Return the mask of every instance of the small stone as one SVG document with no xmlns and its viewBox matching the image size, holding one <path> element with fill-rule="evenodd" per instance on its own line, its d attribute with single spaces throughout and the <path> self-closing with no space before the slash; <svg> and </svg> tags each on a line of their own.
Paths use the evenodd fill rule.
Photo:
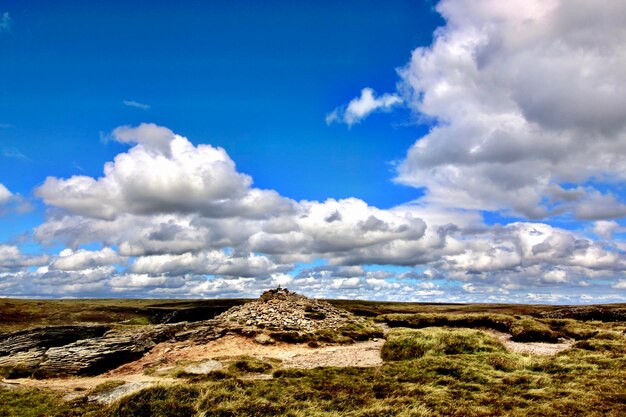
<svg viewBox="0 0 626 417">
<path fill-rule="evenodd" d="M 184 368 L 184 371 L 190 374 L 195 374 L 197 375 L 206 374 L 210 372 L 218 370 L 222 368 L 222 364 L 218 361 L 214 360 L 206 360 L 196 364 L 191 364 Z"/>
<path fill-rule="evenodd" d="M 258 343 L 264 345 L 268 345 L 275 344 L 275 340 L 273 339 L 269 336 L 265 334 L 260 334 L 256 336 L 254 340 Z"/>
</svg>

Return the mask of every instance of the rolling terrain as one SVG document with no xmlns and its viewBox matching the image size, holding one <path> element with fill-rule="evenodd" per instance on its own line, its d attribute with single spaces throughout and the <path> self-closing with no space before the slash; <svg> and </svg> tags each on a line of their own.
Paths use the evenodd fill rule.
<svg viewBox="0 0 626 417">
<path fill-rule="evenodd" d="M 242 314 L 241 306 L 253 300 L 25 300 L 1 299 L 0 304 L 0 343 L 18 332 L 72 325 L 92 329 L 103 325 L 109 334 L 147 334 L 163 327 L 178 332 L 176 338 L 156 338 L 136 358 L 94 375 L 40 375 L 3 367 L 0 388 L 0 416 L 381 416 L 617 416 L 626 414 L 626 398 L 622 389 L 626 376 L 626 305 L 576 306 L 405 303 L 331 300 L 327 312 L 351 312 L 369 324 L 361 330 L 344 326 L 332 336 L 269 339 L 245 326 L 233 327 L 216 338 L 197 338 L 197 330 L 223 317 L 231 321 Z M 322 321 L 319 311 L 306 306 L 309 316 Z"/>
</svg>

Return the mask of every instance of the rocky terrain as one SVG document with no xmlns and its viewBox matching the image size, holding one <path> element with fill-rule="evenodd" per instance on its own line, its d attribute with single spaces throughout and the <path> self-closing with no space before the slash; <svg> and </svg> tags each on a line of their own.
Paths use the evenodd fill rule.
<svg viewBox="0 0 626 417">
<path fill-rule="evenodd" d="M 51 326 L 0 334 L 0 368 L 6 376 L 34 376 L 40 378 L 64 375 L 97 375 L 140 358 L 160 343 L 168 341 L 174 342 L 187 341 L 193 344 L 203 344 L 230 334 L 236 334 L 246 336 L 261 344 L 272 344 L 277 341 L 288 342 L 308 342 L 311 347 L 321 344 L 348 343 L 358 340 L 366 340 L 382 336 L 382 330 L 366 319 L 334 307 L 328 303 L 308 298 L 285 289 L 268 290 L 257 300 L 240 306 L 236 306 L 210 320 L 188 323 L 162 324 L 129 328 L 111 327 L 105 325 Z"/>
<path fill-rule="evenodd" d="M 365 340 L 382 336 L 382 332 L 379 327 L 372 324 L 368 319 L 356 316 L 344 310 L 339 309 L 326 302 L 308 298 L 285 289 L 278 288 L 264 292 L 257 301 L 234 307 L 211 320 L 215 329 L 219 329 L 222 333 L 226 332 L 237 333 L 249 336 L 254 336 L 256 341 L 260 343 L 273 343 L 274 339 L 288 342 L 323 342 L 327 343 L 340 342 L 350 342 L 356 340 Z"/>
</svg>

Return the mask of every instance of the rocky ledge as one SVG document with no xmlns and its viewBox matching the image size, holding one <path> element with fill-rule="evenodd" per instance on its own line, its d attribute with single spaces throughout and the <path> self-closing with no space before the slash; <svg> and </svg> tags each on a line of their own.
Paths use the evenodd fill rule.
<svg viewBox="0 0 626 417">
<path fill-rule="evenodd" d="M 108 326 L 54 326 L 10 333 L 0 335 L 0 369 L 4 375 L 11 377 L 22 377 L 26 376 L 45 377 L 69 375 L 96 375 L 114 368 L 122 364 L 139 358 L 157 343 L 172 339 L 177 332 L 184 329 L 185 324 L 157 325 L 131 331 L 109 330 Z"/>
</svg>

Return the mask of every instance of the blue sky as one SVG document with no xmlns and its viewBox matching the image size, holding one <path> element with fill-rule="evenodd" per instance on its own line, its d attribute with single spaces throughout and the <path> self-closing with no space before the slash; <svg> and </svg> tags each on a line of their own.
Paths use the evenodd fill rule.
<svg viewBox="0 0 626 417">
<path fill-rule="evenodd" d="M 277 189 L 281 194 L 298 199 L 319 199 L 355 196 L 387 208 L 419 195 L 414 189 L 388 186 L 393 175 L 388 162 L 401 158 L 420 131 L 398 127 L 408 121 L 407 113 L 372 118 L 371 123 L 351 129 L 325 125 L 324 118 L 328 110 L 346 101 L 365 84 L 380 90 L 391 90 L 397 81 L 395 68 L 404 64 L 415 45 L 429 43 L 434 29 L 442 20 L 427 2 L 397 1 L 382 10 L 375 2 L 316 2 L 312 4 L 275 2 L 192 2 L 186 3 L 132 1 L 95 5 L 77 1 L 60 3 L 19 1 L 2 4 L 10 13 L 12 30 L 0 38 L 4 64 L 0 68 L 2 122 L 14 126 L 0 131 L 3 147 L 26 155 L 30 160 L 4 159 L 0 173 L 8 188 L 27 194 L 48 175 L 66 176 L 85 172 L 93 176 L 101 174 L 102 166 L 123 148 L 100 142 L 99 135 L 121 125 L 148 121 L 169 127 L 193 140 L 225 147 L 243 172 L 251 174 L 259 187 Z M 123 100 L 148 104 L 149 110 L 124 106 Z"/>
<path fill-rule="evenodd" d="M 626 151 L 623 45 L 616 33 L 625 30 L 618 2 L 604 0 L 581 21 L 567 2 L 521 2 L 501 8 L 491 0 L 396 1 L 298 2 L 114 2 L 94 4 L 76 1 L 49 2 L 21 0 L 0 2 L 0 296 L 101 296 L 196 297 L 252 295 L 279 282 L 316 296 L 441 301 L 582 302 L 624 301 L 626 294 L 624 155 Z"/>
</svg>

